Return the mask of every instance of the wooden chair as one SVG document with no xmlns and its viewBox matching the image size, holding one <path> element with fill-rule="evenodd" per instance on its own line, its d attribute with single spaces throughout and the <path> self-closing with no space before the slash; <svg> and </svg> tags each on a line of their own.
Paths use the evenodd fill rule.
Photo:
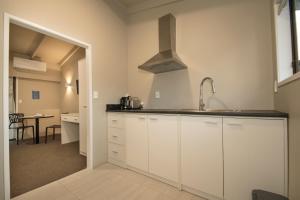
<svg viewBox="0 0 300 200">
<path fill-rule="evenodd" d="M 24 114 L 22 113 L 13 113 L 9 114 L 9 119 L 10 123 L 9 125 L 9 129 L 16 129 L 17 131 L 17 143 L 19 146 L 19 130 L 22 129 L 22 142 L 24 137 L 24 132 L 26 128 L 32 128 L 33 137 L 33 144 L 35 140 L 34 139 L 35 138 L 34 131 L 34 126 L 32 125 L 25 125 L 24 123 L 24 119 L 21 117 L 24 117 Z"/>
<path fill-rule="evenodd" d="M 61 125 L 52 125 L 47 127 L 46 126 L 46 130 L 45 143 L 47 143 L 48 133 L 48 129 L 53 129 L 53 140 L 55 140 L 55 129 L 61 129 Z"/>
</svg>

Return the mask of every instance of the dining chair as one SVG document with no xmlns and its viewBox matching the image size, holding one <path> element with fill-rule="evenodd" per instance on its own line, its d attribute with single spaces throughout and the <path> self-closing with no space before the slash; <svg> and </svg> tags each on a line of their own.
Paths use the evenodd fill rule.
<svg viewBox="0 0 300 200">
<path fill-rule="evenodd" d="M 9 114 L 9 119 L 10 123 L 9 125 L 9 129 L 16 129 L 17 131 L 17 145 L 19 145 L 19 131 L 21 128 L 22 132 L 22 142 L 24 138 L 24 133 L 25 129 L 30 128 L 32 128 L 33 138 L 33 143 L 34 141 L 35 136 L 34 133 L 34 126 L 32 125 L 25 125 L 24 123 L 24 119 L 21 117 L 24 117 L 24 114 L 22 113 L 13 113 Z"/>
<path fill-rule="evenodd" d="M 55 129 L 61 129 L 61 125 L 53 125 L 46 127 L 45 144 L 46 142 L 47 144 L 48 133 L 48 129 L 53 129 L 53 140 L 55 140 Z"/>
</svg>

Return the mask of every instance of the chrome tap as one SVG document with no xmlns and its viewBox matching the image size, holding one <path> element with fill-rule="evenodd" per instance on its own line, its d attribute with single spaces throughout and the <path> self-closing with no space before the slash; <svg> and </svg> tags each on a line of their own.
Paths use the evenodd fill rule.
<svg viewBox="0 0 300 200">
<path fill-rule="evenodd" d="M 201 111 L 205 111 L 205 106 L 203 98 L 203 86 L 206 81 L 210 81 L 212 89 L 213 94 L 216 93 L 215 84 L 214 86 L 214 81 L 213 79 L 209 77 L 205 77 L 202 81 L 200 85 L 200 89 L 199 104 L 199 110 Z"/>
</svg>

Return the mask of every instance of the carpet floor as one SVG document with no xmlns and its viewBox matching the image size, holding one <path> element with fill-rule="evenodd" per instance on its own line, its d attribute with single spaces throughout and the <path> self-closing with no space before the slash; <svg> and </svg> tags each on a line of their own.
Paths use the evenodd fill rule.
<svg viewBox="0 0 300 200">
<path fill-rule="evenodd" d="M 79 154 L 79 142 L 76 142 L 62 145 L 58 135 L 54 141 L 50 136 L 46 145 L 43 138 L 40 140 L 41 144 L 33 144 L 32 139 L 26 140 L 17 145 L 15 140 L 10 142 L 10 165 L 11 197 L 17 196 L 62 178 L 86 168 L 86 157 Z"/>
</svg>

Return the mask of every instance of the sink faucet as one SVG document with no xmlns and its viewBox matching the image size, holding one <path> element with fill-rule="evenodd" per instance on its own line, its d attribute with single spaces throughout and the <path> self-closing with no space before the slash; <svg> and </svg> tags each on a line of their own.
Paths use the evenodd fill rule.
<svg viewBox="0 0 300 200">
<path fill-rule="evenodd" d="M 206 81 L 210 81 L 212 89 L 213 94 L 216 93 L 214 82 L 212 78 L 210 77 L 205 77 L 202 81 L 200 85 L 200 90 L 199 105 L 199 110 L 201 111 L 205 111 L 205 106 L 203 98 L 203 86 Z"/>
</svg>

